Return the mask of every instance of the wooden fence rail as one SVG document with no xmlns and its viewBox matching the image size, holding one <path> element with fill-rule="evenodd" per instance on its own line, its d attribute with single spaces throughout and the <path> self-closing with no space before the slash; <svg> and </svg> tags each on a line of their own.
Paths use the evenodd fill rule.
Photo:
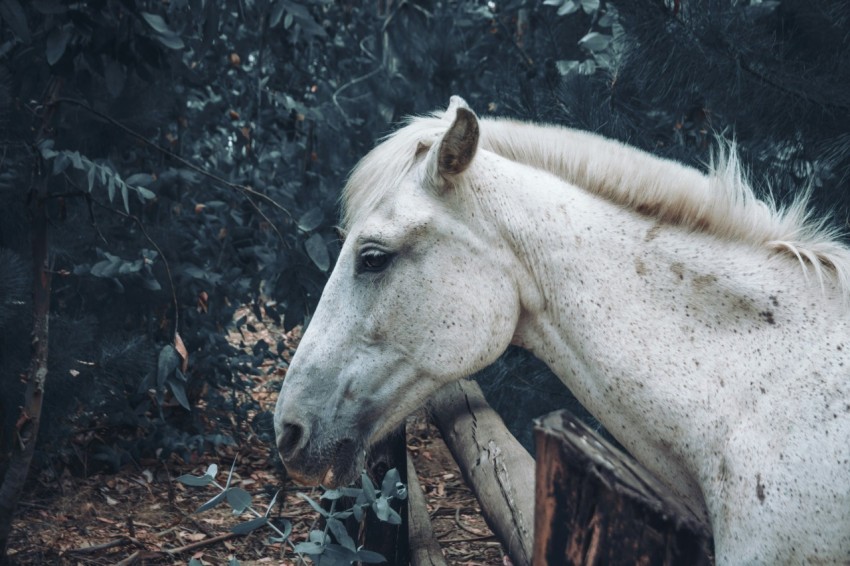
<svg viewBox="0 0 850 566">
<path fill-rule="evenodd" d="M 482 508 L 482 513 L 515 565 L 552 566 L 628 565 L 705 566 L 712 564 L 710 531 L 635 460 L 611 444 L 567 411 L 557 411 L 535 421 L 536 465 L 485 400 L 478 385 L 468 380 L 447 386 L 429 402 L 428 409 Z M 394 448 L 384 447 L 369 469 L 395 467 L 408 470 L 409 496 L 404 529 L 410 528 L 410 553 L 407 548 L 408 533 L 379 523 L 369 525 L 362 542 L 378 543 L 391 565 L 443 566 L 445 562 L 428 523 L 428 515 L 413 466 L 402 450 L 404 436 L 396 436 Z M 403 551 L 392 552 L 395 545 L 404 546 Z"/>
</svg>

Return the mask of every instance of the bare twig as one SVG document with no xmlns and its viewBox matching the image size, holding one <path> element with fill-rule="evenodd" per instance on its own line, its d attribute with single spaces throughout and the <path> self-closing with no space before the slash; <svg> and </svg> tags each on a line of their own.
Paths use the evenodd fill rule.
<svg viewBox="0 0 850 566">
<path fill-rule="evenodd" d="M 99 544 L 90 546 L 71 549 L 65 551 L 66 554 L 70 554 L 81 555 L 97 553 L 109 549 L 123 546 L 134 545 L 144 549 L 145 547 L 144 543 L 132 537 L 121 537 Z"/>
<path fill-rule="evenodd" d="M 338 98 L 339 94 L 346 89 L 370 78 L 375 75 L 383 69 L 383 65 L 379 65 L 378 67 L 362 76 L 355 78 L 338 88 L 332 95 L 332 101 L 347 122 L 345 123 L 350 123 L 350 119 L 347 113 L 343 109 L 339 103 Z"/>
<path fill-rule="evenodd" d="M 200 548 L 238 537 L 243 535 L 231 532 L 229 533 L 223 534 L 199 541 L 194 542 L 184 546 L 172 549 L 164 549 L 163 552 L 172 555 L 194 550 Z"/>
<path fill-rule="evenodd" d="M 454 516 L 455 523 L 458 527 L 467 532 L 473 535 L 478 536 L 484 536 L 481 531 L 478 531 L 470 528 L 463 524 L 460 518 L 461 508 L 457 507 Z"/>
<path fill-rule="evenodd" d="M 62 103 L 75 105 L 97 116 L 115 126 L 127 134 L 195 172 L 220 184 L 243 193 L 246 197 L 251 196 L 266 202 L 288 216 L 290 220 L 294 220 L 292 214 L 284 207 L 268 196 L 247 186 L 231 182 L 194 164 L 190 161 L 151 141 L 146 137 L 106 114 L 95 109 L 81 101 L 69 98 L 57 98 L 54 103 L 57 104 Z M 258 208 L 254 201 L 248 198 L 249 202 L 274 229 L 282 239 L 278 230 Z"/>
<path fill-rule="evenodd" d="M 116 566 L 130 566 L 138 561 L 141 557 L 141 551 L 137 551 L 132 554 L 126 558 L 116 563 Z"/>
</svg>

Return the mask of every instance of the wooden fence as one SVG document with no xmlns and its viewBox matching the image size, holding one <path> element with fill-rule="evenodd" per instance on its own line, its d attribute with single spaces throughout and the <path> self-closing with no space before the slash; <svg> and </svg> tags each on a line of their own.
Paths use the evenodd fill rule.
<svg viewBox="0 0 850 566">
<path fill-rule="evenodd" d="M 644 467 L 564 410 L 558 411 L 535 421 L 536 463 L 507 429 L 474 382 L 465 380 L 445 387 L 428 405 L 429 411 L 481 507 L 484 518 L 502 544 L 515 566 L 666 565 L 701 566 L 711 564 L 712 542 L 708 528 L 671 495 Z M 361 534 L 361 543 L 384 554 L 391 565 L 440 566 L 447 564 L 433 535 L 425 502 L 412 462 L 406 454 L 405 438 L 402 430 L 373 453 L 370 468 L 375 477 L 393 466 L 406 472 L 410 497 L 400 510 L 404 523 L 396 528 L 382 523 L 368 524 Z"/>
</svg>

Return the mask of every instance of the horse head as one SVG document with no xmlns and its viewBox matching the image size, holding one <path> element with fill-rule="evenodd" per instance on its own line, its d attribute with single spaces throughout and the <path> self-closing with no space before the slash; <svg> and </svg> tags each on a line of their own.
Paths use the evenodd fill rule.
<svg viewBox="0 0 850 566">
<path fill-rule="evenodd" d="M 441 386 L 472 373 L 493 362 L 511 342 L 520 314 L 518 287 L 503 238 L 494 227 L 478 220 L 485 214 L 477 193 L 482 187 L 475 174 L 479 140 L 479 121 L 463 100 L 455 96 L 442 119 L 442 132 L 422 137 L 410 144 L 411 136 L 391 136 L 363 159 L 347 188 L 348 193 L 370 193 L 374 198 L 350 219 L 341 253 L 285 378 L 276 407 L 275 424 L 278 448 L 290 476 L 304 483 L 344 484 L 353 480 L 362 468 L 369 445 L 389 433 Z M 381 173 L 392 169 L 386 155 L 395 155 L 407 160 L 398 176 Z M 359 179 L 370 179 L 369 183 L 385 186 L 356 186 Z"/>
</svg>

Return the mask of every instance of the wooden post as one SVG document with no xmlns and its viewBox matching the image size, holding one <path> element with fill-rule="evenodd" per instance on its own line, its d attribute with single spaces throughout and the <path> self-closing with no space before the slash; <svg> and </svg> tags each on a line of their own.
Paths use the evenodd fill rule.
<svg viewBox="0 0 850 566">
<path fill-rule="evenodd" d="M 486 401 L 478 384 L 473 381 L 462 380 L 443 387 L 429 402 L 428 407 L 433 419 L 463 474 L 465 481 L 475 494 L 487 523 L 506 549 L 514 566 L 531 565 L 532 534 L 534 507 L 534 460 L 506 428 L 502 420 Z"/>
<path fill-rule="evenodd" d="M 401 525 L 393 525 L 378 520 L 370 510 L 364 521 L 359 543 L 366 549 L 381 553 L 387 560 L 386 566 L 409 566 L 408 521 L 407 502 L 394 500 L 391 507 L 402 517 Z M 402 482 L 407 484 L 407 454 L 405 425 L 403 425 L 388 437 L 370 449 L 367 465 L 369 476 L 380 490 L 381 483 L 387 471 L 393 468 L 398 470 Z"/>
<path fill-rule="evenodd" d="M 415 470 L 413 461 L 408 453 L 407 460 L 409 534 L 410 560 L 410 566 L 447 566 L 441 547 L 434 535 L 430 517 L 426 505 L 426 501 Z"/>
<path fill-rule="evenodd" d="M 639 463 L 606 441 L 566 411 L 557 411 L 535 421 L 535 437 L 537 458 L 535 532 L 533 562 L 534 566 L 557 565 L 661 565 L 708 566 L 713 562 L 709 556 L 712 545 L 708 527 L 700 521 Z"/>
</svg>

